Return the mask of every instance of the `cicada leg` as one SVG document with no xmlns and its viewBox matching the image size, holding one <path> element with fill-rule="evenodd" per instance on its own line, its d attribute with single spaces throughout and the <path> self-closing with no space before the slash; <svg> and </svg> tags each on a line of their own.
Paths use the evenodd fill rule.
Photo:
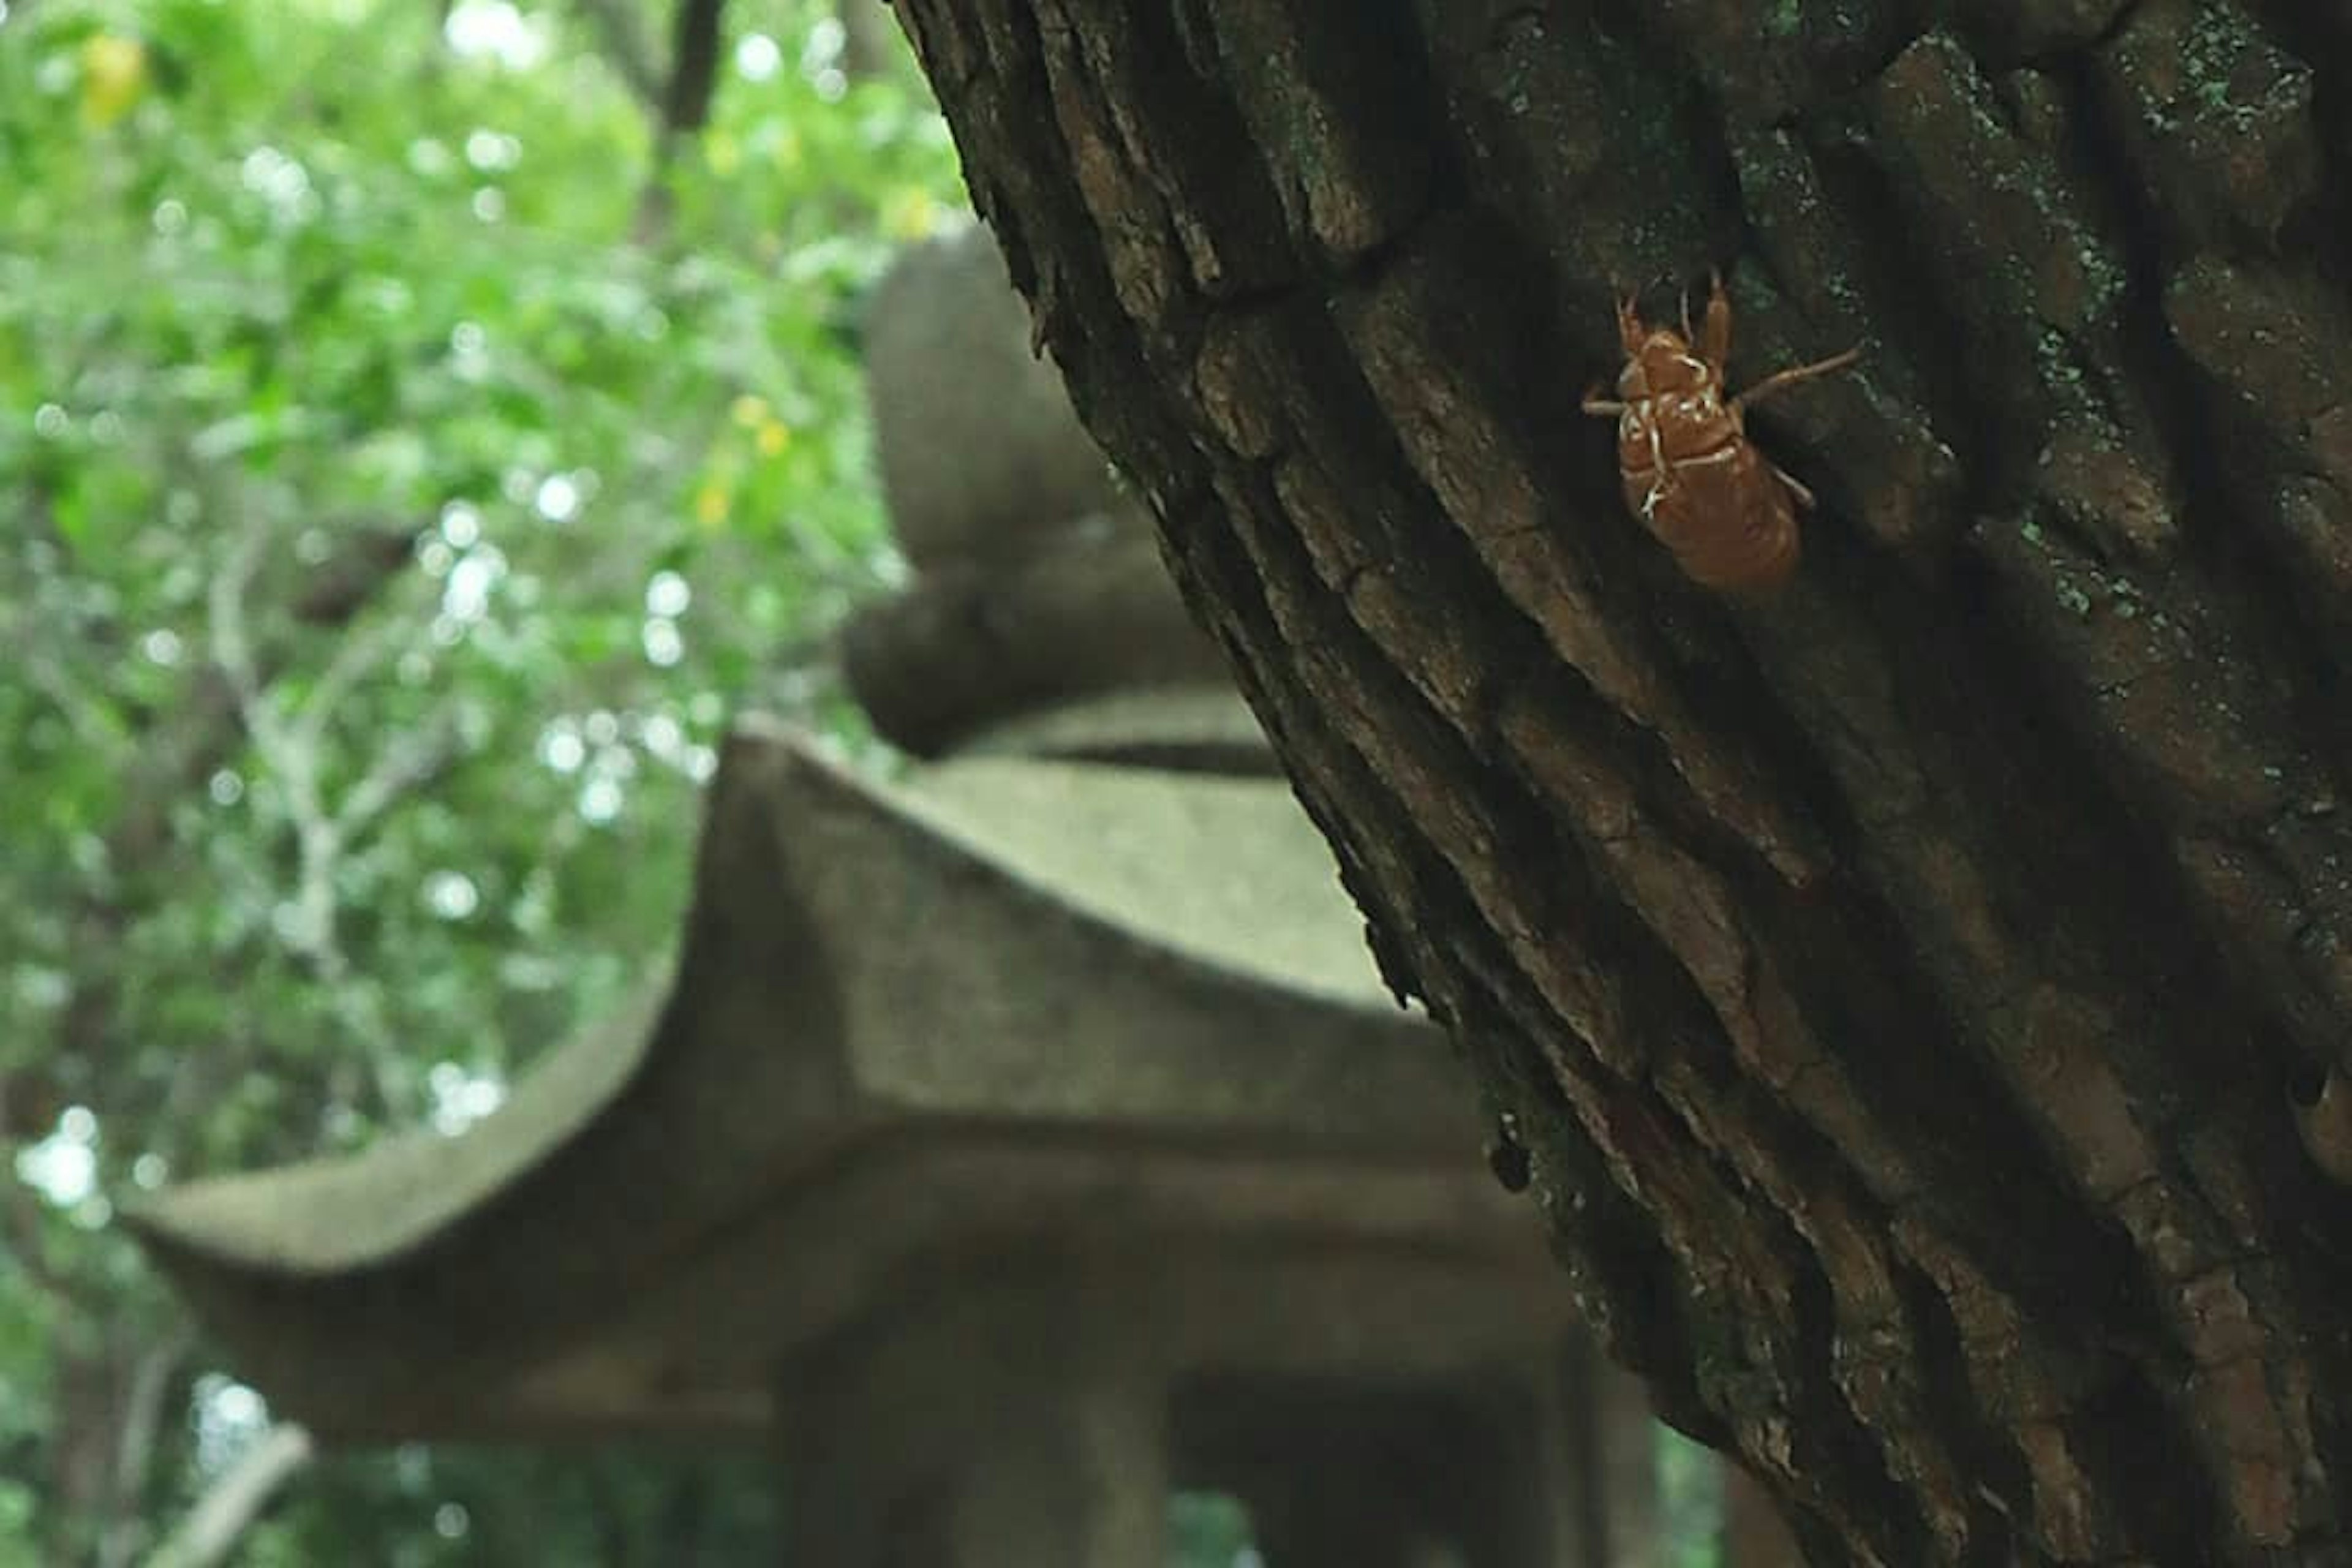
<svg viewBox="0 0 2352 1568">
<path fill-rule="evenodd" d="M 1705 317 L 1705 331 L 1702 350 L 1703 357 L 1717 368 L 1718 374 L 1727 363 L 1731 346 L 1732 310 L 1719 268 L 1710 271 L 1710 293 Z M 1686 319 L 1685 331 L 1686 341 L 1690 335 Z"/>
<path fill-rule="evenodd" d="M 1785 486 L 1800 509 L 1810 511 L 1818 509 L 1817 498 L 1809 488 L 1777 464 L 1766 458 L 1767 465 L 1779 481 Z"/>
<path fill-rule="evenodd" d="M 1639 316 L 1637 296 L 1628 293 L 1618 300 L 1616 315 L 1622 352 L 1628 359 L 1636 355 L 1646 334 L 1646 330 Z"/>
<path fill-rule="evenodd" d="M 1731 407 L 1738 411 L 1765 397 L 1799 383 L 1832 374 L 1851 366 L 1862 357 L 1862 346 L 1857 345 L 1845 352 L 1817 362 L 1780 371 L 1738 395 L 1731 401 Z"/>
</svg>

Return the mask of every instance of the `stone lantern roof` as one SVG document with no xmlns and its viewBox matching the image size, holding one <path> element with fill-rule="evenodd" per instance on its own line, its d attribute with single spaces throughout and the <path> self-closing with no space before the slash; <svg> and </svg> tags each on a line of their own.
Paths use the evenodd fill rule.
<svg viewBox="0 0 2352 1568">
<path fill-rule="evenodd" d="M 1465 1093 L 1439 1038 L 1380 991 L 1322 846 L 1279 784 L 991 757 L 939 764 L 901 788 L 860 781 L 772 721 L 746 720 L 730 742 L 712 790 L 683 947 L 670 976 L 636 1008 L 551 1054 L 496 1114 L 455 1138 L 419 1131 L 341 1159 L 173 1188 L 134 1216 L 151 1248 L 273 1403 L 331 1439 L 765 1424 L 772 1371 L 927 1254 L 1210 1226 L 1231 1237 L 1496 1249 L 1541 1268 L 1528 1221 L 1476 1164 Z"/>
</svg>

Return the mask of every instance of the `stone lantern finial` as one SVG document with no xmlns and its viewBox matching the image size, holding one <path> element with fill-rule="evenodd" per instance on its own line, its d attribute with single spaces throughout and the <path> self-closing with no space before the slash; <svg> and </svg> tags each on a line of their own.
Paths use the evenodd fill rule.
<svg viewBox="0 0 2352 1568">
<path fill-rule="evenodd" d="M 875 291 L 866 336 L 880 474 L 897 536 L 916 574 L 908 593 L 861 610 L 845 631 L 845 663 L 850 684 L 880 733 L 919 756 L 971 749 L 1168 762 L 1260 773 L 1272 769 L 1263 739 L 1231 688 L 1222 654 L 1191 620 L 1163 565 L 1150 516 L 1127 494 L 1072 411 L 1057 371 L 1030 350 L 1029 321 L 990 234 L 978 227 L 909 249 Z"/>
</svg>

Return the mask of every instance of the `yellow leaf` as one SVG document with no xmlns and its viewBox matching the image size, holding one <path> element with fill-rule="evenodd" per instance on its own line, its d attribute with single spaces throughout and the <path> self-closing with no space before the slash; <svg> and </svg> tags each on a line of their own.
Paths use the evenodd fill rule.
<svg viewBox="0 0 2352 1568">
<path fill-rule="evenodd" d="M 786 449 L 791 440 L 791 429 L 781 420 L 770 417 L 760 426 L 756 437 L 756 445 L 762 457 L 773 458 Z"/>
<path fill-rule="evenodd" d="M 142 42 L 136 38 L 102 32 L 87 38 L 80 50 L 81 89 L 80 112 L 85 124 L 93 130 L 103 129 L 121 120 L 135 105 L 142 94 L 147 79 L 147 55 Z"/>
<path fill-rule="evenodd" d="M 772 418 L 769 405 L 764 399 L 755 395 L 744 394 L 736 397 L 730 405 L 730 416 L 738 426 L 747 429 L 756 428 Z"/>
<path fill-rule="evenodd" d="M 699 522 L 707 528 L 715 528 L 725 521 L 731 507 L 731 492 L 723 483 L 713 480 L 706 483 L 698 490 L 695 500 L 695 513 Z"/>
<path fill-rule="evenodd" d="M 905 186 L 893 193 L 885 203 L 882 214 L 882 226 L 891 237 L 903 241 L 918 240 L 929 237 L 938 226 L 942 212 L 941 205 L 919 187 Z"/>
</svg>

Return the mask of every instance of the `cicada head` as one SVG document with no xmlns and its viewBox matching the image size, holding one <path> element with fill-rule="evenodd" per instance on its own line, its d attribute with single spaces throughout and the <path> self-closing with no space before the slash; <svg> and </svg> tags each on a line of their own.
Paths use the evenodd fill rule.
<svg viewBox="0 0 2352 1568">
<path fill-rule="evenodd" d="M 1641 389 L 1640 395 L 1656 398 L 1697 394 L 1716 384 L 1716 370 L 1701 359 L 1687 340 L 1672 329 L 1659 328 L 1648 333 L 1621 375 L 1621 388 L 1628 398 L 1637 395 L 1626 388 L 1637 383 Z"/>
<path fill-rule="evenodd" d="M 1657 397 L 1668 397 L 1696 393 L 1716 382 L 1716 372 L 1696 350 L 1687 333 L 1666 326 L 1653 327 L 1643 321 L 1634 299 L 1620 298 L 1615 315 L 1624 363 L 1616 384 L 1620 399 L 1630 404 Z"/>
</svg>

